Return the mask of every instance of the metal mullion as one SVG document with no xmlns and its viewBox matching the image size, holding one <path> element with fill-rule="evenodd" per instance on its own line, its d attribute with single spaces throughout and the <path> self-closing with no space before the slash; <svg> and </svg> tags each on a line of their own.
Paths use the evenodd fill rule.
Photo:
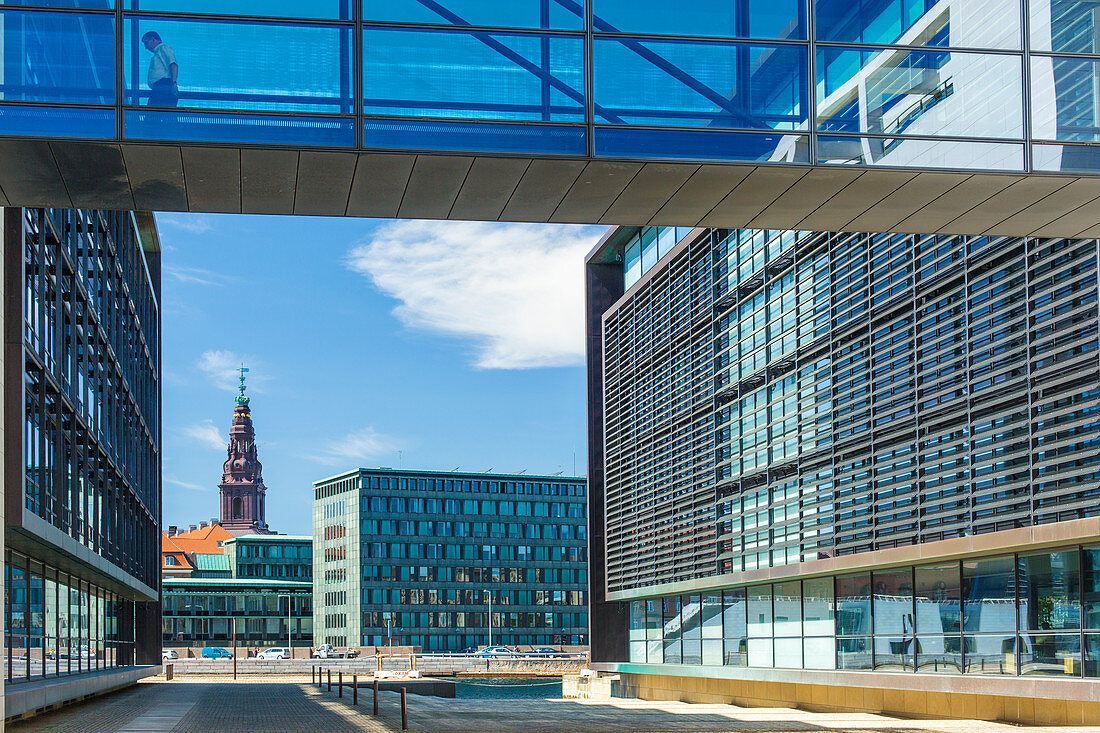
<svg viewBox="0 0 1100 733">
<path fill-rule="evenodd" d="M 364 67 L 365 45 L 362 0 L 350 0 L 352 7 L 352 15 L 354 22 L 353 39 L 352 43 L 353 55 L 352 72 L 354 76 L 352 87 L 355 122 L 355 149 L 361 149 L 365 148 L 365 108 Z"/>
<path fill-rule="evenodd" d="M 1022 62 L 1023 66 L 1021 107 L 1022 105 L 1024 139 L 1025 143 L 1024 172 L 1029 174 L 1032 170 L 1032 122 L 1031 109 L 1032 105 L 1031 92 L 1030 33 L 1030 25 L 1029 4 L 1028 0 L 1019 0 L 1018 5 L 1021 15 L 1021 46 L 1023 53 Z"/>
<path fill-rule="evenodd" d="M 478 33 L 496 35 L 566 36 L 577 38 L 583 38 L 588 36 L 587 31 L 577 29 L 533 28 L 474 25 L 459 25 L 447 23 L 414 23 L 373 20 L 360 20 L 362 28 L 410 31 L 437 31 L 464 34 Z"/>
<path fill-rule="evenodd" d="M 987 54 L 1022 57 L 1025 53 L 1024 49 L 1015 49 L 976 47 L 936 46 L 901 44 L 879 44 L 863 42 L 855 42 L 849 43 L 833 41 L 815 41 L 815 46 L 848 50 L 918 51 L 934 53 L 962 53 Z"/>
<path fill-rule="evenodd" d="M 119 11 L 127 19 L 156 19 L 176 21 L 223 21 L 237 23 L 249 23 L 253 25 L 299 25 L 318 26 L 351 27 L 355 24 L 353 19 L 333 19 L 301 18 L 282 16 L 262 16 L 227 14 L 157 11 L 142 10 L 138 11 L 124 11 Z"/>
<path fill-rule="evenodd" d="M 805 7 L 807 15 L 806 22 L 808 44 L 807 51 L 807 105 L 807 130 L 809 134 L 809 163 L 814 166 L 817 162 L 817 136 L 818 132 L 817 123 L 816 46 L 816 0 L 806 0 Z"/>
<path fill-rule="evenodd" d="M 584 92 L 585 96 L 586 152 L 588 158 L 595 158 L 595 132 L 594 67 L 594 25 L 593 0 L 584 0 L 584 61 Z"/>
</svg>

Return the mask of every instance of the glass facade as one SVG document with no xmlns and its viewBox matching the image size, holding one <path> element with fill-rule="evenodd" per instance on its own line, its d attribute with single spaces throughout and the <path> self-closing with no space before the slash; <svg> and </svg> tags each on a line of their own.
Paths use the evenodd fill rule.
<svg viewBox="0 0 1100 733">
<path fill-rule="evenodd" d="M 317 641 L 339 645 L 411 645 L 431 651 L 455 651 L 488 643 L 491 616 L 494 643 L 513 645 L 587 644 L 587 529 L 585 480 L 576 478 L 395 471 L 363 469 L 315 484 L 314 519 L 314 571 Z"/>
<path fill-rule="evenodd" d="M 163 582 L 162 640 L 166 647 L 232 646 L 235 637 L 237 646 L 279 646 L 308 647 L 313 645 L 313 603 L 311 582 L 293 581 L 197 578 L 165 578 Z"/>
<path fill-rule="evenodd" d="M 285 535 L 245 535 L 225 541 L 225 550 L 229 558 L 232 575 L 238 579 L 281 579 L 307 581 L 312 581 L 312 537 L 289 537 Z"/>
<path fill-rule="evenodd" d="M 631 601 L 629 619 L 629 658 L 634 663 L 821 669 L 869 670 L 927 673 L 1100 678 L 1096 655 L 1100 637 L 1089 589 L 1100 585 L 1100 571 L 1095 566 L 1100 548 L 1076 546 L 1041 551 L 762 584 L 692 595 Z"/>
<path fill-rule="evenodd" d="M 1097 30 L 1093 6 L 1083 0 L 824 0 L 811 4 L 798 0 L 701 0 L 686 7 L 649 0 L 519 0 L 509 3 L 466 0 L 431 2 L 365 0 L 191 2 L 185 12 L 163 0 L 27 0 L 2 7 L 0 134 L 84 138 L 563 155 L 989 170 L 1095 171 Z M 54 105 L 50 125 L 41 129 L 27 122 L 43 104 Z"/>
</svg>

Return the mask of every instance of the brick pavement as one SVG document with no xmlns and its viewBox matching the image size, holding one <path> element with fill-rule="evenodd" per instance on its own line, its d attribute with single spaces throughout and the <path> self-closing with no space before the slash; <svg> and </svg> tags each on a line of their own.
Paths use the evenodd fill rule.
<svg viewBox="0 0 1100 733">
<path fill-rule="evenodd" d="M 400 730 L 399 695 L 384 692 L 380 699 L 381 718 L 370 717 L 371 693 L 361 689 L 359 708 L 352 707 L 349 691 L 341 700 L 335 692 L 322 691 L 307 682 L 276 678 L 260 680 L 198 679 L 191 677 L 171 682 L 155 679 L 142 682 L 132 688 L 9 726 L 11 733 L 384 733 Z M 790 709 L 741 708 L 728 705 L 630 700 L 584 701 L 553 699 L 445 699 L 409 695 L 409 730 L 425 733 L 638 733 L 642 732 L 753 733 L 1003 733 L 1018 732 L 1018 726 L 974 721 L 907 720 L 863 713 L 813 713 Z M 1100 733 L 1099 728 L 1028 728 L 1026 733 Z"/>
</svg>

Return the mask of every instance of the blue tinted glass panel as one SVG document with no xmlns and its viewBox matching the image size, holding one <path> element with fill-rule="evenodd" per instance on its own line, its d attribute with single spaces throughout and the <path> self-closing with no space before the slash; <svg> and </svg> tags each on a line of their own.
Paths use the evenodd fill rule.
<svg viewBox="0 0 1100 733">
<path fill-rule="evenodd" d="M 1032 137 L 1038 139 L 1090 142 L 1100 141 L 1100 67 L 1100 61 L 1085 58 L 1032 56 L 1031 61 L 1032 114 Z"/>
<path fill-rule="evenodd" d="M 7 101 L 29 101 L 104 104 L 115 104 L 114 63 L 114 24 L 112 15 L 97 15 L 66 12 L 40 12 L 16 10 L 0 10 L 0 48 L 3 66 L 0 70 L 0 96 Z"/>
<path fill-rule="evenodd" d="M 412 31 L 376 28 L 364 30 L 364 95 L 366 112 L 375 114 L 539 121 L 584 121 L 583 38 L 459 31 Z"/>
<path fill-rule="evenodd" d="M 1023 138 L 1021 58 L 1015 56 L 947 51 L 863 50 L 819 47 L 817 68 L 818 110 L 818 128 L 823 131 L 866 132 L 879 134 L 942 135 L 974 137 Z"/>
<path fill-rule="evenodd" d="M 41 6 L 62 8 L 85 9 L 114 9 L 114 4 L 113 0 L 0 0 L 0 5 L 17 6 Z"/>
<path fill-rule="evenodd" d="M 615 32 L 672 35 L 739 37 L 770 39 L 805 39 L 805 0 L 698 0 L 686 3 L 672 3 L 665 0 L 594 0 L 594 31 L 599 32 Z"/>
<path fill-rule="evenodd" d="M 198 14 L 234 15 L 256 17 L 278 17 L 332 20 L 352 20 L 351 0 L 312 0 L 306 3 L 299 0 L 125 0 L 124 9 L 138 11 Z"/>
<path fill-rule="evenodd" d="M 942 169 L 1023 171 L 1023 144 L 967 141 L 923 140 L 896 138 L 876 138 L 836 137 L 819 135 L 817 141 L 817 163 L 822 164 L 844 164 Z"/>
<path fill-rule="evenodd" d="M 64 108 L 44 106 L 32 106 L 0 105 L 0 135 L 89 138 L 115 138 L 116 132 L 115 113 L 113 109 L 74 108 Z"/>
<path fill-rule="evenodd" d="M 595 129 L 595 153 L 601 156 L 630 158 L 778 162 L 808 162 L 808 136 L 718 131 L 684 131 L 600 127 Z"/>
<path fill-rule="evenodd" d="M 1044 145 L 1036 144 L 1032 146 L 1033 168 L 1037 170 L 1057 172 L 1075 172 L 1100 173 L 1100 147 L 1075 145 Z"/>
<path fill-rule="evenodd" d="M 369 148 L 503 152 L 548 154 L 585 155 L 585 127 L 503 124 L 471 122 L 425 121 L 370 119 L 365 122 L 364 145 Z"/>
<path fill-rule="evenodd" d="M 739 43 L 693 42 L 658 42 L 627 39 L 596 39 L 595 44 L 595 112 L 601 122 L 687 126 L 710 126 L 793 130 L 805 123 L 807 63 L 805 49 L 795 46 L 772 47 Z"/>
<path fill-rule="evenodd" d="M 482 0 L 363 0 L 363 20 L 404 23 L 448 24 L 458 26 L 486 26 L 508 28 L 527 28 L 557 30 L 582 30 L 584 15 L 582 0 L 511 0 L 507 2 L 488 2 Z"/>
<path fill-rule="evenodd" d="M 1020 4 L 1015 0 L 983 0 L 979 2 L 966 0 L 824 0 L 815 2 L 816 37 L 818 41 L 857 43 L 950 46 L 955 47 L 1019 49 L 1021 42 Z"/>
<path fill-rule="evenodd" d="M 280 145 L 321 146 L 355 146 L 355 125 L 353 119 L 339 119 L 237 114 L 221 114 L 202 111 L 170 110 L 132 110 L 125 113 L 124 124 L 124 136 L 129 139 L 199 142 L 223 142 Z"/>
<path fill-rule="evenodd" d="M 1031 49 L 1070 53 L 1097 53 L 1100 42 L 1100 7 L 1095 0 L 1029 0 Z"/>
<path fill-rule="evenodd" d="M 155 31 L 170 49 L 178 67 L 178 107 L 344 113 L 353 112 L 352 29 L 338 26 L 201 20 L 173 20 L 161 18 L 127 18 L 125 33 L 125 103 L 132 105 L 174 106 L 158 101 L 150 84 L 157 72 L 158 56 L 144 48 L 142 38 L 148 31 Z"/>
</svg>

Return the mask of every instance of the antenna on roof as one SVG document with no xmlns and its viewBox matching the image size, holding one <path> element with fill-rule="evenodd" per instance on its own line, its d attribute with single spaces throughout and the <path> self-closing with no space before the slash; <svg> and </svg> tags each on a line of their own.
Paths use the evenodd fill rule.
<svg viewBox="0 0 1100 733">
<path fill-rule="evenodd" d="M 484 470 L 483 473 L 489 474 L 490 473 L 493 471 L 493 467 L 491 467 L 489 468 Z"/>
<path fill-rule="evenodd" d="M 563 470 L 559 470 L 556 472 L 549 475 L 556 476 L 560 476 L 563 474 Z"/>
<path fill-rule="evenodd" d="M 455 468 L 451 469 L 451 473 L 452 472 L 458 471 L 461 467 L 462 466 L 456 466 Z"/>
<path fill-rule="evenodd" d="M 522 469 L 518 471 L 517 470 L 517 475 L 520 475 L 525 473 L 527 469 L 525 468 Z"/>
</svg>

